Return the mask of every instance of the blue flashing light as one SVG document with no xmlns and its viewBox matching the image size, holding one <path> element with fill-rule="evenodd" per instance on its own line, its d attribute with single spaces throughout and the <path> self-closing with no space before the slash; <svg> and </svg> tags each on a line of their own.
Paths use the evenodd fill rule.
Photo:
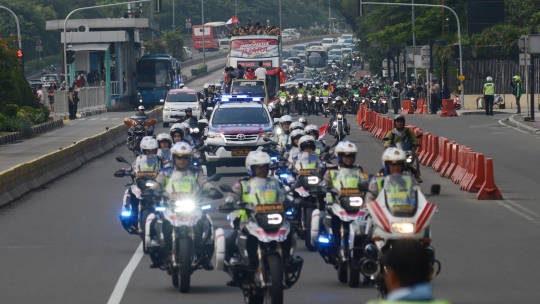
<svg viewBox="0 0 540 304">
<path fill-rule="evenodd" d="M 157 206 L 156 208 L 155 206 L 155 211 L 160 212 L 164 212 L 166 208 L 163 206 Z"/>
<path fill-rule="evenodd" d="M 206 210 L 211 209 L 211 205 L 204 205 L 200 208 L 203 210 Z"/>
<path fill-rule="evenodd" d="M 196 166 L 199 164 L 196 162 L 194 162 L 193 165 Z"/>
<path fill-rule="evenodd" d="M 284 174 L 280 174 L 279 177 L 283 179 L 285 179 L 289 176 L 288 175 L 287 173 L 282 173 Z"/>
<path fill-rule="evenodd" d="M 127 217 L 131 216 L 131 211 L 122 211 L 121 214 L 122 217 Z"/>
<path fill-rule="evenodd" d="M 251 99 L 254 101 L 260 102 L 261 100 L 261 98 L 259 97 L 255 97 Z"/>
<path fill-rule="evenodd" d="M 330 240 L 328 237 L 324 236 L 320 235 L 322 236 L 319 236 L 318 241 L 320 243 L 327 244 L 331 241 Z"/>
<path fill-rule="evenodd" d="M 294 208 L 289 209 L 291 210 L 286 211 L 286 215 L 293 215 L 294 211 Z"/>
<path fill-rule="evenodd" d="M 226 220 L 230 220 L 230 218 L 231 218 L 229 214 L 228 214 L 226 218 L 228 219 Z"/>
<path fill-rule="evenodd" d="M 278 158 L 276 156 L 272 156 L 271 159 L 271 161 L 277 161 Z"/>
</svg>

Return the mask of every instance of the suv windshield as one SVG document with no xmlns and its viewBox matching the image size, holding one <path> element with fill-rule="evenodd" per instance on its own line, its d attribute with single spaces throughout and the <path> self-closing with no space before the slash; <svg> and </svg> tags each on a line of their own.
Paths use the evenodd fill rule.
<svg viewBox="0 0 540 304">
<path fill-rule="evenodd" d="M 197 95 L 194 93 L 169 93 L 167 97 L 167 102 L 197 102 Z"/>
<path fill-rule="evenodd" d="M 270 124 L 270 120 L 268 115 L 265 109 L 261 106 L 262 107 L 246 108 L 218 108 L 215 112 L 212 121 L 212 125 L 220 125 L 243 124 Z"/>
<path fill-rule="evenodd" d="M 232 94 L 253 94 L 266 95 L 265 87 L 263 81 L 240 81 L 236 82 L 232 82 Z"/>
<path fill-rule="evenodd" d="M 298 50 L 306 50 L 306 46 L 302 45 L 295 45 L 293 48 L 293 49 Z"/>
<path fill-rule="evenodd" d="M 331 44 L 333 43 L 333 39 L 323 39 L 322 42 L 324 44 Z"/>
</svg>

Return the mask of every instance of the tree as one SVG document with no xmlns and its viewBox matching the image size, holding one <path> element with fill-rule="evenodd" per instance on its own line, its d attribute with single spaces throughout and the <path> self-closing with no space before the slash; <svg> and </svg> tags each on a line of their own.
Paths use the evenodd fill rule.
<svg viewBox="0 0 540 304">
<path fill-rule="evenodd" d="M 162 32 L 162 39 L 166 44 L 167 53 L 179 60 L 182 61 L 184 60 L 184 48 L 183 50 L 184 42 L 183 37 L 181 33 L 183 28 L 179 27 L 177 29 Z"/>
<path fill-rule="evenodd" d="M 35 106 L 35 99 L 30 88 L 30 86 L 22 74 L 20 67 L 20 63 L 17 57 L 16 50 L 17 49 L 9 45 L 16 39 L 14 35 L 11 35 L 9 40 L 0 38 L 0 95 L 1 99 L 0 106 L 7 104 L 16 104 L 20 106 Z"/>
</svg>

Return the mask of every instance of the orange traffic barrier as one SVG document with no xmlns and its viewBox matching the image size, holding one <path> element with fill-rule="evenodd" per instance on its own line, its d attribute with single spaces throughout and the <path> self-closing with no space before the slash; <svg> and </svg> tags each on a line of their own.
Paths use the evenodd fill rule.
<svg viewBox="0 0 540 304">
<path fill-rule="evenodd" d="M 381 115 L 381 127 L 379 131 L 376 135 L 377 138 L 382 140 L 385 137 L 389 130 L 388 129 L 388 125 L 387 123 L 388 117 L 382 117 Z"/>
<path fill-rule="evenodd" d="M 425 165 L 428 166 L 432 166 L 436 159 L 439 153 L 439 138 L 436 136 L 432 136 L 431 139 L 431 147 L 430 154 L 425 161 Z"/>
<path fill-rule="evenodd" d="M 461 180 L 464 178 L 467 172 L 467 168 L 468 162 L 469 161 L 468 156 L 469 152 L 473 152 L 475 150 L 466 147 L 464 146 L 461 151 L 461 166 L 459 172 L 457 169 L 455 172 L 455 179 L 452 180 L 457 184 L 460 184 Z"/>
<path fill-rule="evenodd" d="M 366 109 L 365 116 L 365 121 L 363 125 L 362 126 L 362 130 L 365 131 L 369 130 L 369 129 L 371 126 L 372 125 L 371 116 L 372 111 L 368 109 Z"/>
<path fill-rule="evenodd" d="M 451 145 L 450 151 L 451 155 L 450 156 L 450 163 L 447 169 L 445 170 L 444 175 L 445 178 L 450 178 L 457 167 L 458 165 L 459 145 L 455 143 Z"/>
<path fill-rule="evenodd" d="M 372 135 L 373 137 L 377 137 L 378 134 L 381 130 L 381 124 L 383 117 L 381 116 L 377 113 L 376 122 L 376 126 L 372 131 Z"/>
<path fill-rule="evenodd" d="M 403 100 L 402 103 L 402 110 L 401 114 L 414 114 L 414 112 L 412 108 L 412 105 L 411 100 Z"/>
<path fill-rule="evenodd" d="M 426 165 L 427 165 L 427 161 L 432 153 L 432 145 L 433 135 L 432 135 L 428 133 L 425 142 L 425 151 L 422 155 L 420 159 L 419 159 L 421 164 Z"/>
<path fill-rule="evenodd" d="M 427 101 L 424 101 L 423 109 L 422 114 L 427 114 L 429 113 L 428 109 L 428 105 Z"/>
<path fill-rule="evenodd" d="M 499 199 L 503 199 L 502 194 L 496 185 L 494 181 L 494 177 L 493 166 L 492 158 L 487 158 L 486 160 L 485 181 L 479 191 L 477 195 L 477 200 L 485 200 L 492 199 L 490 200 Z"/>
<path fill-rule="evenodd" d="M 459 184 L 461 190 L 466 190 L 467 186 L 474 176 L 475 172 L 476 162 L 476 152 L 472 151 L 468 153 L 468 155 L 467 160 L 468 158 L 467 167 L 467 171 L 463 178 Z"/>
<path fill-rule="evenodd" d="M 358 125 L 360 125 L 362 120 L 362 108 L 360 107 L 357 112 L 356 123 Z"/>
<path fill-rule="evenodd" d="M 440 138 L 439 139 L 439 154 L 434 163 L 432 166 L 433 168 L 436 172 L 440 172 L 445 162 L 446 154 L 446 148 L 448 141 L 448 139 L 442 137 Z"/>
<path fill-rule="evenodd" d="M 366 108 L 362 103 L 360 106 L 361 114 L 361 118 L 360 125 L 363 125 L 365 123 L 367 112 L 366 113 Z"/>
<path fill-rule="evenodd" d="M 414 114 L 423 114 L 423 111 L 424 105 L 426 101 L 421 99 L 419 100 L 417 100 L 417 106 L 415 112 L 414 110 Z"/>
<path fill-rule="evenodd" d="M 441 163 L 440 176 L 443 177 L 444 177 L 447 169 L 448 169 L 452 161 L 452 146 L 456 143 L 452 141 L 453 142 L 446 142 L 444 154 L 444 160 L 442 164 Z"/>
<path fill-rule="evenodd" d="M 417 149 L 418 154 L 418 158 L 420 163 L 423 164 L 422 160 L 425 156 L 427 153 L 429 147 L 428 145 L 428 141 L 430 134 L 431 133 L 427 132 L 422 134 L 424 135 L 419 139 L 419 143 L 420 145 L 418 151 Z"/>
<path fill-rule="evenodd" d="M 393 123 L 392 119 L 391 119 L 387 117 L 386 122 L 386 131 L 383 135 L 383 139 L 388 133 L 388 132 L 392 130 L 394 126 L 393 127 Z"/>
<path fill-rule="evenodd" d="M 480 153 L 476 153 L 474 173 L 465 189 L 467 191 L 475 193 L 479 191 L 480 187 L 481 188 L 485 181 L 484 157 L 484 154 Z"/>
<path fill-rule="evenodd" d="M 443 109 L 440 115 L 440 117 L 445 117 L 458 116 L 456 112 L 455 111 L 453 101 L 452 99 L 445 99 L 442 101 L 442 105 Z"/>
<path fill-rule="evenodd" d="M 378 122 L 380 114 L 376 112 L 372 112 L 372 125 L 370 129 L 369 128 L 369 132 L 373 135 L 375 131 L 378 127 Z"/>
</svg>

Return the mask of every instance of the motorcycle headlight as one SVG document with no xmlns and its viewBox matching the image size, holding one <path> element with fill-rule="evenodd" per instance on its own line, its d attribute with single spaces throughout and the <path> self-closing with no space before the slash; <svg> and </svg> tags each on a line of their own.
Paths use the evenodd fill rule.
<svg viewBox="0 0 540 304">
<path fill-rule="evenodd" d="M 194 128 L 190 129 L 190 132 L 193 133 L 199 133 L 200 129 L 199 131 L 199 128 Z"/>
<path fill-rule="evenodd" d="M 357 98 L 359 97 L 359 94 L 354 94 L 354 97 Z"/>
<path fill-rule="evenodd" d="M 319 178 L 316 176 L 308 176 L 308 184 L 313 185 L 320 183 L 319 182 Z"/>
<path fill-rule="evenodd" d="M 188 212 L 192 211 L 195 207 L 195 204 L 193 200 L 179 200 L 175 202 L 176 209 L 175 207 L 174 211 L 177 212 Z"/>
<path fill-rule="evenodd" d="M 268 224 L 273 225 L 278 225 L 282 223 L 283 219 L 281 214 L 275 213 L 277 214 L 268 214 L 267 216 Z"/>
<path fill-rule="evenodd" d="M 147 181 L 145 185 L 147 187 L 152 187 L 156 184 L 150 181 Z"/>
<path fill-rule="evenodd" d="M 349 200 L 351 206 L 354 207 L 358 207 L 362 206 L 363 202 L 363 199 L 360 197 L 350 197 Z"/>
<path fill-rule="evenodd" d="M 334 126 L 337 126 L 338 124 L 337 120 L 336 122 L 335 120 L 333 123 Z"/>
<path fill-rule="evenodd" d="M 308 94 L 307 97 L 307 98 L 311 99 L 312 95 Z"/>
<path fill-rule="evenodd" d="M 302 94 L 298 94 L 297 96 L 298 98 L 302 98 Z"/>
<path fill-rule="evenodd" d="M 385 100 L 381 100 L 381 101 L 384 105 L 387 101 Z"/>
<path fill-rule="evenodd" d="M 168 105 L 165 105 L 164 108 L 164 110 L 169 110 L 170 109 Z"/>
<path fill-rule="evenodd" d="M 377 103 L 377 100 L 375 99 L 372 100 L 373 103 Z"/>
<path fill-rule="evenodd" d="M 408 234 L 410 234 L 414 232 L 415 225 L 413 223 L 407 222 L 395 222 L 397 223 L 392 223 L 392 230 L 397 233 Z"/>
<path fill-rule="evenodd" d="M 278 135 L 281 135 L 283 132 L 284 131 L 280 128 L 276 128 L 275 132 L 277 136 Z"/>
<path fill-rule="evenodd" d="M 338 114 L 337 117 L 338 119 L 342 119 L 342 115 L 340 114 Z"/>
<path fill-rule="evenodd" d="M 407 163 L 411 163 L 412 161 L 412 156 L 409 156 L 406 161 Z"/>
<path fill-rule="evenodd" d="M 221 134 L 219 133 L 212 132 L 208 132 L 207 137 L 210 138 L 221 138 Z"/>
</svg>

